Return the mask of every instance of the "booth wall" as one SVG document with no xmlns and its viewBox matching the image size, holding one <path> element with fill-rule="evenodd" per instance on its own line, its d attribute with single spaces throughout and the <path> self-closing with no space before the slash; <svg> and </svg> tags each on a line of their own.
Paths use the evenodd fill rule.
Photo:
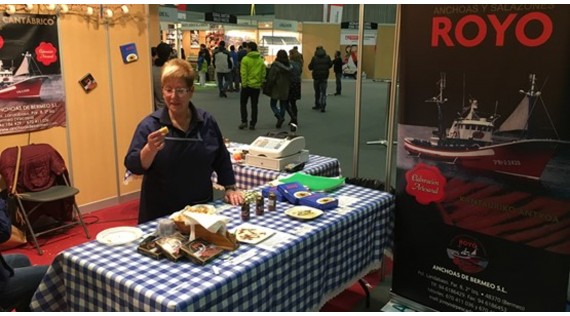
<svg viewBox="0 0 570 316">
<path fill-rule="evenodd" d="M 331 61 L 334 57 L 334 53 L 339 46 L 340 34 L 340 24 L 303 23 L 302 50 L 304 60 L 303 77 L 305 79 L 312 79 L 311 72 L 308 68 L 309 63 L 314 55 L 317 46 L 323 46 L 327 53 L 331 57 Z M 334 72 L 331 67 L 329 75 L 329 79 L 335 79 Z"/>
<path fill-rule="evenodd" d="M 148 15 L 147 5 L 130 5 L 130 14 L 111 25 L 100 24 L 77 15 L 60 15 L 59 22 L 60 54 L 66 99 L 67 128 L 57 127 L 41 131 L 0 137 L 0 149 L 18 145 L 22 146 L 33 143 L 48 143 L 58 150 L 63 156 L 70 171 L 73 183 L 80 191 L 76 199 L 84 212 L 91 210 L 104 204 L 117 202 L 121 197 L 140 190 L 140 180 L 135 180 L 125 186 L 122 181 L 125 170 L 122 162 L 134 130 L 139 121 L 152 110 L 152 96 Z M 119 46 L 129 43 L 135 43 L 139 56 L 139 60 L 128 64 L 123 64 Z M 98 87 L 86 94 L 77 81 L 87 73 L 91 73 L 97 82 Z"/>
<path fill-rule="evenodd" d="M 376 49 L 375 54 L 375 58 L 374 71 L 373 78 L 378 79 L 390 79 L 391 75 L 393 59 L 393 55 L 395 32 L 395 25 L 379 25 L 378 28 Z"/>
</svg>

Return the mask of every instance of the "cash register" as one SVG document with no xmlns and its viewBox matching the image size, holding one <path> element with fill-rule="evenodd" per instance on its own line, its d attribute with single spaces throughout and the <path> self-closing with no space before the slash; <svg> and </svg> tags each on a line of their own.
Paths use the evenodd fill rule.
<svg viewBox="0 0 570 316">
<path fill-rule="evenodd" d="M 260 136 L 253 141 L 249 147 L 249 151 L 245 158 L 245 164 L 256 167 L 279 171 L 285 170 L 286 165 L 306 163 L 309 159 L 309 151 L 305 149 L 305 137 L 286 133 L 283 134 L 279 133 L 277 134 L 270 134 L 266 136 Z"/>
</svg>

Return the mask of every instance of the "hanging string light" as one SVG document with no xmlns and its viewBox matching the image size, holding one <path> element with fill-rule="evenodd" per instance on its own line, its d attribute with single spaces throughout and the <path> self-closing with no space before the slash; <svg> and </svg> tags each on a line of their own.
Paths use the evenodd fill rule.
<svg viewBox="0 0 570 316">
<path fill-rule="evenodd" d="M 91 21 L 103 18 L 102 23 L 111 23 L 117 20 L 130 15 L 130 5 L 125 4 L 109 5 L 97 5 L 75 4 L 51 4 L 0 4 L 0 12 L 3 12 L 8 15 L 19 13 L 51 14 L 76 15 L 89 17 Z M 96 7 L 97 9 L 99 13 L 96 14 Z"/>
</svg>

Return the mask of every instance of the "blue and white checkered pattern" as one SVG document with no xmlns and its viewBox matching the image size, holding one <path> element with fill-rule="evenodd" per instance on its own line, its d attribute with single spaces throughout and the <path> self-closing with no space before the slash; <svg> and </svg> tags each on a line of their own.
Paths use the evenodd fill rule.
<svg viewBox="0 0 570 316">
<path fill-rule="evenodd" d="M 234 163 L 233 168 L 236 179 L 236 184 L 239 189 L 246 190 L 266 184 L 266 183 L 276 179 L 281 175 L 288 175 L 287 173 L 256 167 Z M 341 174 L 340 162 L 336 158 L 332 158 L 315 155 L 309 155 L 309 160 L 306 164 L 302 172 L 313 175 L 329 177 L 335 177 Z M 212 181 L 217 182 L 217 176 L 215 171 L 212 176 Z"/>
<path fill-rule="evenodd" d="M 277 211 L 258 216 L 252 211 L 250 223 L 289 233 L 305 223 L 316 228 L 301 236 L 297 236 L 271 252 L 255 245 L 243 244 L 230 256 L 234 257 L 253 249 L 257 249 L 257 255 L 237 265 L 220 257 L 202 267 L 185 260 L 174 262 L 165 259 L 155 260 L 137 253 L 135 243 L 112 247 L 93 241 L 68 249 L 57 256 L 34 296 L 31 307 L 35 311 L 260 311 L 310 311 L 321 306 L 328 296 L 339 291 L 346 284 L 368 272 L 369 267 L 380 262 L 384 250 L 391 242 L 393 226 L 394 195 L 350 185 L 346 185 L 330 193 L 334 196 L 354 196 L 360 200 L 349 207 L 354 209 L 343 216 L 332 210 L 311 221 L 302 221 L 286 216 L 283 211 L 292 206 L 284 202 L 277 202 Z M 221 212 L 232 219 L 228 226 L 230 230 L 242 224 L 238 206 Z M 156 228 L 157 220 L 138 226 L 147 234 Z M 215 265 L 222 272 L 217 276 L 211 268 Z"/>
</svg>

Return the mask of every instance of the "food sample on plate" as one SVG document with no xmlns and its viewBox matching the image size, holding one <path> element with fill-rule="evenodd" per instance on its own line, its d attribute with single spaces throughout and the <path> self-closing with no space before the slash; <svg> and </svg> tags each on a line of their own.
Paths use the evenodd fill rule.
<svg viewBox="0 0 570 316">
<path fill-rule="evenodd" d="M 204 204 L 201 204 L 192 206 L 187 206 L 183 209 L 183 213 L 189 212 L 188 213 L 208 214 L 215 214 L 215 209 L 216 208 L 211 205 Z"/>
<path fill-rule="evenodd" d="M 236 231 L 236 237 L 241 240 L 253 241 L 264 237 L 268 234 L 266 233 L 268 232 L 254 228 L 241 228 Z"/>
<path fill-rule="evenodd" d="M 296 216 L 303 217 L 311 217 L 315 215 L 316 214 L 313 210 L 309 209 L 301 209 L 293 212 Z"/>
<path fill-rule="evenodd" d="M 255 244 L 271 236 L 275 233 L 273 230 L 269 229 L 263 227 L 250 224 L 245 224 L 235 229 L 235 233 L 236 239 L 241 242 L 246 243 Z"/>
<path fill-rule="evenodd" d="M 323 214 L 323 211 L 319 209 L 314 208 L 307 206 L 295 206 L 285 211 L 285 214 L 299 219 L 313 219 Z"/>
</svg>

